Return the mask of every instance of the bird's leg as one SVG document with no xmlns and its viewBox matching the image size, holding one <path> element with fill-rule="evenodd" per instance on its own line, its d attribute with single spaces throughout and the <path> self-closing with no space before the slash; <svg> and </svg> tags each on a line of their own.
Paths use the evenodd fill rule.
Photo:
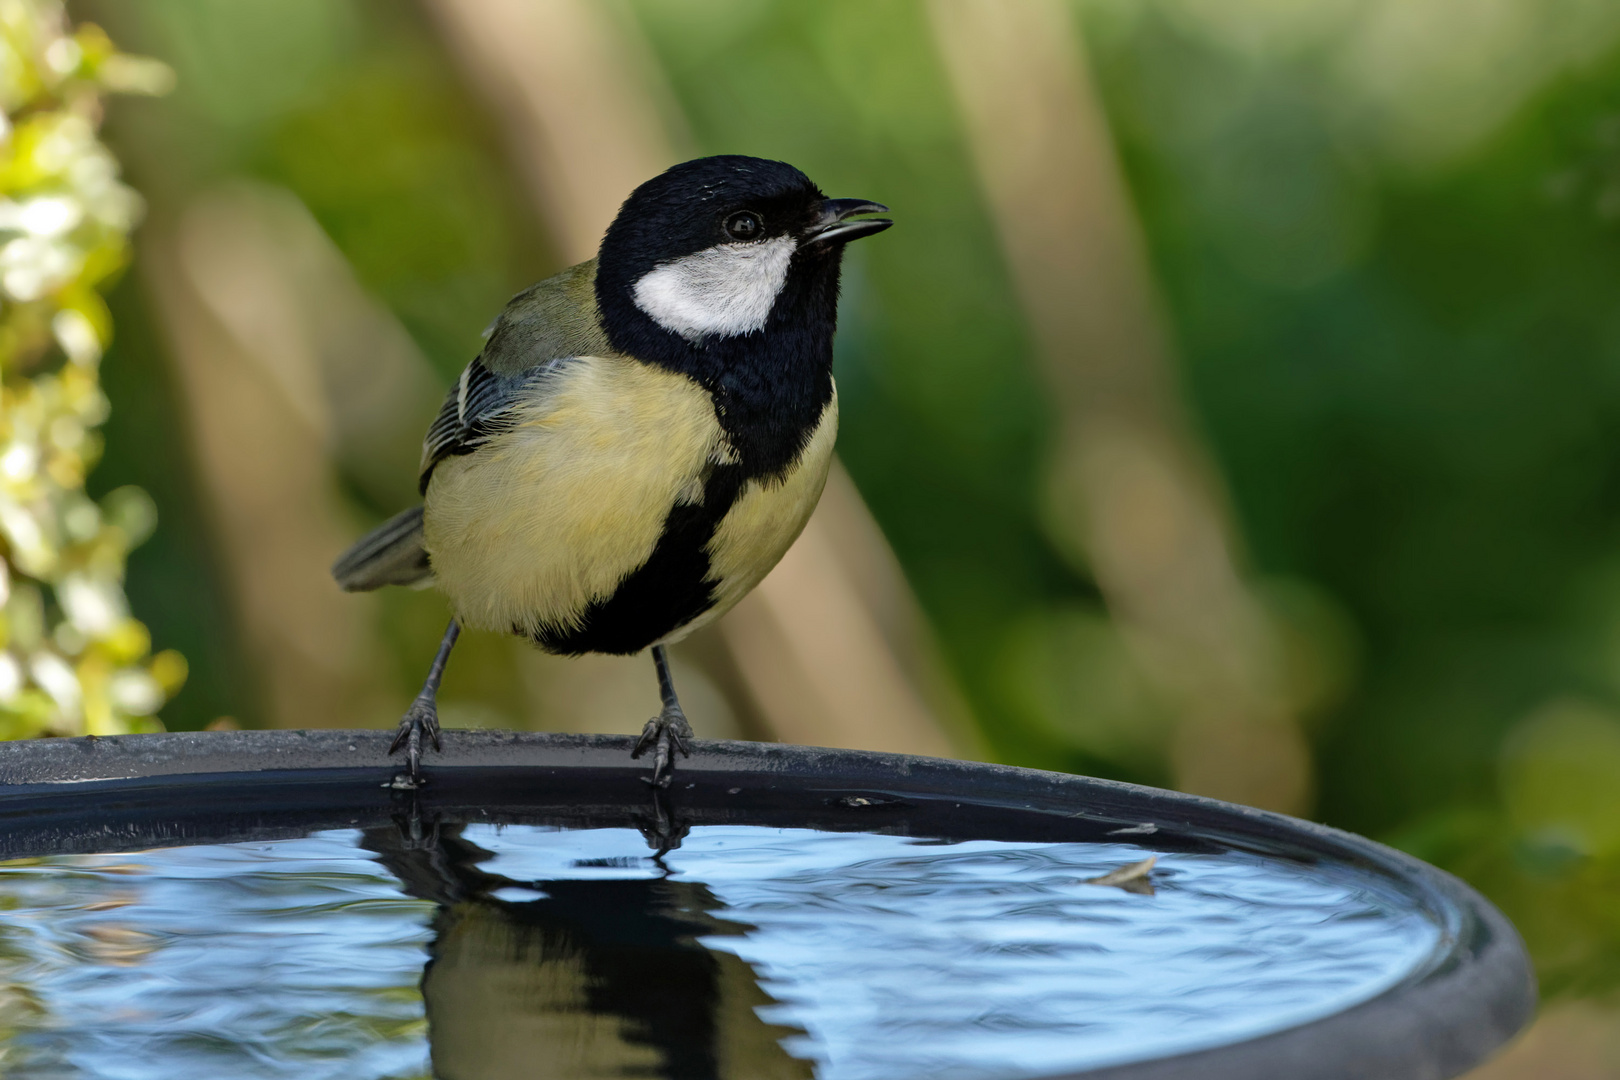
<svg viewBox="0 0 1620 1080">
<path fill-rule="evenodd" d="M 422 689 L 401 720 L 395 737 L 389 749 L 390 756 L 404 747 L 407 753 L 409 786 L 414 787 L 421 784 L 420 769 L 424 735 L 430 740 L 435 750 L 442 750 L 436 702 L 436 696 L 448 657 L 460 633 L 459 621 L 453 618 L 445 633 Z"/>
<path fill-rule="evenodd" d="M 693 737 L 693 732 L 681 708 L 674 688 L 664 647 L 655 644 L 652 649 L 662 703 L 661 713 L 648 721 L 632 753 L 632 758 L 638 758 L 651 747 L 654 751 L 652 777 L 648 782 L 657 787 L 665 787 L 671 782 L 674 764 L 674 752 L 678 750 L 682 756 L 691 756 L 687 741 Z"/>
</svg>

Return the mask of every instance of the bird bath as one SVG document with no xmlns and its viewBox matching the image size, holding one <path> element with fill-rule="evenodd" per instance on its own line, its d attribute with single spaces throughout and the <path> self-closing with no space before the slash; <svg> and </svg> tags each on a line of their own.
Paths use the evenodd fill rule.
<svg viewBox="0 0 1620 1080">
<path fill-rule="evenodd" d="M 448 732 L 421 791 L 394 789 L 385 733 L 328 731 L 156 735 L 0 744 L 0 1072 L 25 1078 L 393 1078 L 642 1077 L 863 1080 L 1089 1077 L 1129 1080 L 1455 1076 L 1486 1056 L 1525 1023 L 1535 998 L 1526 956 L 1510 924 L 1466 885 L 1422 863 L 1352 835 L 1211 800 L 1064 775 L 939 760 L 745 743 L 699 742 L 666 792 L 643 784 L 623 738 Z"/>
</svg>

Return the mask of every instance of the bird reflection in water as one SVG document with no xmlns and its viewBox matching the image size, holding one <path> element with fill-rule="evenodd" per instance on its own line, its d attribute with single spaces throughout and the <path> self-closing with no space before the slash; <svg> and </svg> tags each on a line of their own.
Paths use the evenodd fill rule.
<svg viewBox="0 0 1620 1080">
<path fill-rule="evenodd" d="M 790 1057 L 781 1042 L 804 1031 L 764 1021 L 757 1010 L 773 1003 L 751 966 L 732 954 L 703 947 L 699 938 L 741 935 L 751 928 L 715 915 L 724 904 L 702 883 L 674 880 L 663 858 L 687 833 L 670 809 L 667 792 L 657 791 L 642 826 L 661 876 L 645 879 L 516 881 L 481 869 L 494 856 L 462 836 L 462 825 L 424 824 L 414 812 L 396 827 L 368 830 L 364 842 L 401 881 L 406 892 L 439 905 L 422 986 L 434 1076 L 442 1080 L 523 1080 L 660 1077 L 676 1080 L 796 1080 L 813 1076 L 812 1063 Z M 495 896 L 515 889 L 533 897 L 513 900 Z"/>
</svg>

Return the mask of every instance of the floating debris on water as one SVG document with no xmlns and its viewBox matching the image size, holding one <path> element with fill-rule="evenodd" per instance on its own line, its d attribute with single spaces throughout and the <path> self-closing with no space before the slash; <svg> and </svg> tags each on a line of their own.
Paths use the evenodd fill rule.
<svg viewBox="0 0 1620 1080">
<path fill-rule="evenodd" d="M 1132 893 L 1151 896 L 1155 894 L 1149 875 L 1157 862 L 1157 856 L 1151 856 L 1145 859 L 1127 865 L 1100 876 L 1083 880 L 1083 884 L 1116 887 Z"/>
</svg>

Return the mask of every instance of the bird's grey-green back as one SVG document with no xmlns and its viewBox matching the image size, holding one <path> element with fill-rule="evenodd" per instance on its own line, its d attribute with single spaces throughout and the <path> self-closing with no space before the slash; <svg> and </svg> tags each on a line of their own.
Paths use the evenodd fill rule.
<svg viewBox="0 0 1620 1080">
<path fill-rule="evenodd" d="M 554 361 L 581 356 L 611 356 L 615 354 L 600 324 L 595 293 L 596 259 L 591 259 L 542 281 L 516 295 L 492 325 L 491 332 L 480 359 L 493 375 L 515 375 Z"/>
</svg>

